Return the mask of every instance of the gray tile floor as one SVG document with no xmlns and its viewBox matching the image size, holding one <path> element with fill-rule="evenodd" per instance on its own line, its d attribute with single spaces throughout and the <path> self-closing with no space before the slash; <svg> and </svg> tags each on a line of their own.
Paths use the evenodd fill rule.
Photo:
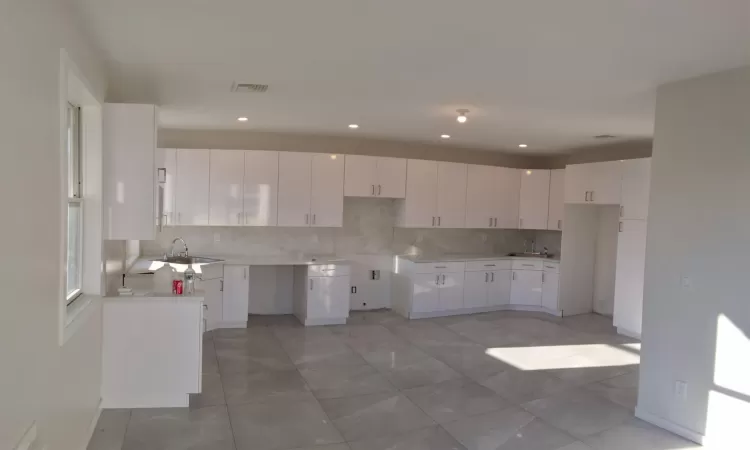
<svg viewBox="0 0 750 450">
<path fill-rule="evenodd" d="M 191 398 L 191 408 L 147 410 L 104 410 L 88 450 L 314 450 L 641 450 L 691 449 L 699 447 L 632 417 L 638 385 L 639 342 L 616 335 L 609 318 L 589 314 L 562 319 L 540 314 L 505 312 L 412 321 L 384 311 L 353 314 L 346 326 L 304 328 L 292 317 L 251 317 L 248 329 L 215 331 L 205 336 L 203 392 Z"/>
</svg>

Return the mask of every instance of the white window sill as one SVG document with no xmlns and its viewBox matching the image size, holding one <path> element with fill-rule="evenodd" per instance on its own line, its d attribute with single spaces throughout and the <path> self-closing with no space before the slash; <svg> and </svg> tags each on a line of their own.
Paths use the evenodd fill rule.
<svg viewBox="0 0 750 450">
<path fill-rule="evenodd" d="M 101 303 L 101 296 L 85 294 L 82 294 L 70 304 L 66 306 L 65 317 L 65 321 L 60 338 L 62 345 L 66 343 L 88 320 L 98 309 Z"/>
</svg>

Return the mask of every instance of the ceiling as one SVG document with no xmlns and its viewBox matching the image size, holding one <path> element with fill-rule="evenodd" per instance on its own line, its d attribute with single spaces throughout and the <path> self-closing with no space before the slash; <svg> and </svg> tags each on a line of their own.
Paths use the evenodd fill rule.
<svg viewBox="0 0 750 450">
<path fill-rule="evenodd" d="M 561 153 L 575 147 L 598 144 L 593 135 L 613 134 L 621 141 L 648 139 L 652 136 L 656 86 L 671 81 L 750 64 L 750 0 L 518 0 L 514 1 L 402 0 L 74 0 L 91 34 L 109 60 L 111 72 L 109 101 L 159 103 L 161 125 L 168 128 L 241 129 L 371 137 L 441 143 L 440 134 L 451 134 L 450 145 L 527 153 Z M 264 94 L 231 93 L 230 88 L 234 81 L 269 84 Z M 460 126 L 455 119 L 457 108 L 470 109 L 468 122 Z M 357 131 L 347 129 L 350 122 L 361 125 Z M 238 115 L 250 118 L 246 123 L 237 122 Z"/>
</svg>

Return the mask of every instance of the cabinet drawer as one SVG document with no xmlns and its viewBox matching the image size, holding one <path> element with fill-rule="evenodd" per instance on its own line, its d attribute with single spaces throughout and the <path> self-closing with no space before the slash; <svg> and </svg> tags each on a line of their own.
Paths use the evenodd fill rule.
<svg viewBox="0 0 750 450">
<path fill-rule="evenodd" d="M 559 273 L 559 263 L 557 262 L 543 262 L 543 270 L 546 272 L 555 273 Z"/>
<path fill-rule="evenodd" d="M 308 266 L 308 276 L 341 276 L 350 274 L 350 265 L 334 264 L 319 264 L 317 265 L 312 265 Z"/>
<path fill-rule="evenodd" d="M 443 262 L 441 263 L 421 263 L 415 264 L 415 273 L 421 274 L 432 273 L 452 273 L 463 272 L 465 269 L 465 262 Z"/>
<path fill-rule="evenodd" d="M 518 259 L 512 261 L 512 270 L 543 270 L 543 261 L 539 260 Z"/>
<path fill-rule="evenodd" d="M 509 270 L 512 268 L 512 260 L 485 260 L 481 261 L 467 261 L 465 269 L 467 272 L 482 271 Z"/>
</svg>

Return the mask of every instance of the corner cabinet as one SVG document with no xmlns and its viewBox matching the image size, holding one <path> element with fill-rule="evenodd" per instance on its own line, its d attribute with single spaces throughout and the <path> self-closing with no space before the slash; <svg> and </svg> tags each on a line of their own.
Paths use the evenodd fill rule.
<svg viewBox="0 0 750 450">
<path fill-rule="evenodd" d="M 162 212 L 158 210 L 156 187 L 157 186 L 156 157 L 157 111 L 155 105 L 137 104 L 119 104 L 105 103 L 103 110 L 103 157 L 104 215 L 106 219 L 105 239 L 116 240 L 152 240 L 156 238 L 157 222 L 163 219 Z"/>
<path fill-rule="evenodd" d="M 348 155 L 345 159 L 345 180 L 344 195 L 354 197 L 399 198 L 405 198 L 407 161 L 406 159 L 354 155 Z"/>
<path fill-rule="evenodd" d="M 307 227 L 341 227 L 343 223 L 344 158 L 333 154 L 325 154 L 280 152 L 279 157 L 278 222 L 278 226 Z"/>
</svg>

